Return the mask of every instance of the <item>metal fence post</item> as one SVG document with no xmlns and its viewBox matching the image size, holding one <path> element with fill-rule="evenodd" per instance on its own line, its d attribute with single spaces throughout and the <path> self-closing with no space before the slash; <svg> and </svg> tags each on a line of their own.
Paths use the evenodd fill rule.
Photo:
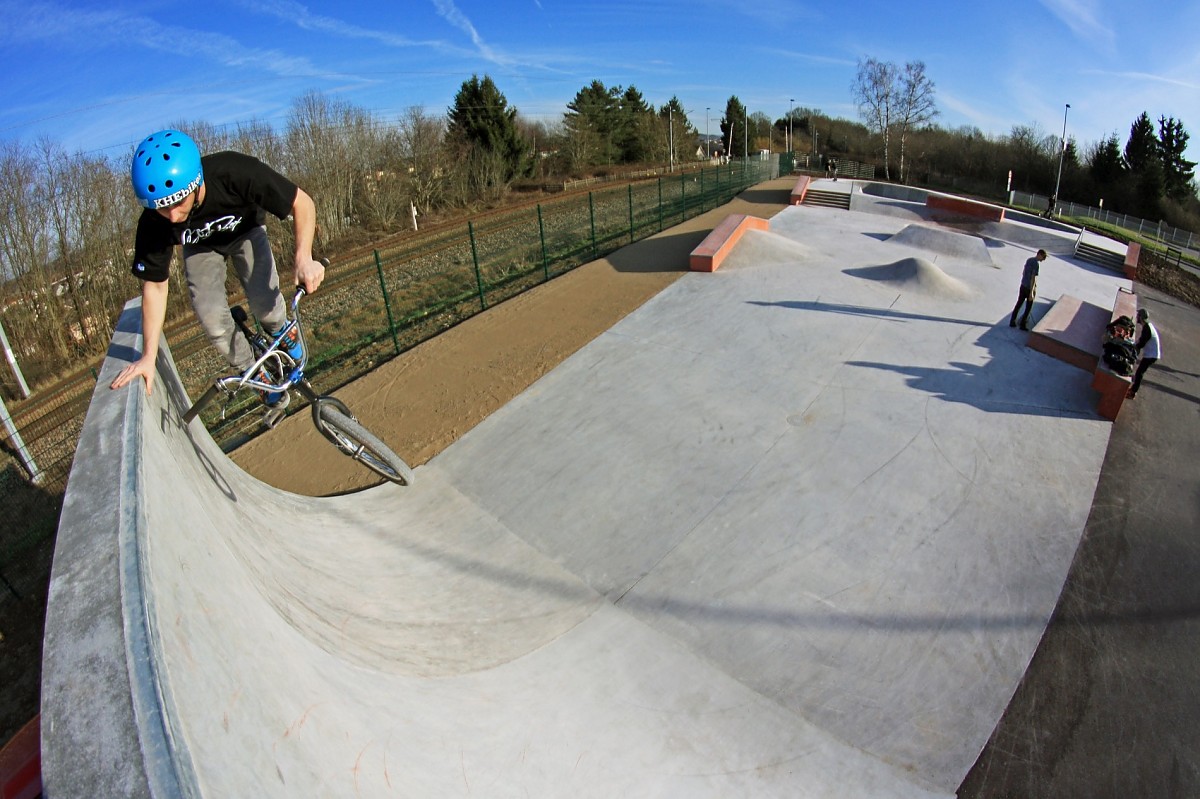
<svg viewBox="0 0 1200 799">
<path fill-rule="evenodd" d="M 633 207 L 632 184 L 627 184 L 628 194 L 628 210 L 629 226 L 630 244 L 634 243 L 635 239 L 634 211 Z"/>
<path fill-rule="evenodd" d="M 597 258 L 597 247 L 594 204 L 594 195 L 590 191 L 588 196 L 589 204 L 589 208 L 592 250 L 592 255 L 593 259 Z"/>
<path fill-rule="evenodd" d="M 660 233 L 664 230 L 663 207 L 663 192 L 662 179 L 660 176 L 657 181 L 658 193 L 658 228 Z"/>
<path fill-rule="evenodd" d="M 543 264 L 544 280 L 546 281 L 550 280 L 548 266 L 548 258 L 545 235 L 542 208 L 540 202 L 537 206 L 537 213 Z"/>
<path fill-rule="evenodd" d="M 376 248 L 373 252 L 388 322 L 389 329 L 393 342 L 395 352 L 398 356 L 401 351 L 398 341 L 394 319 L 390 303 L 390 299 L 387 288 L 380 255 Z"/>
<path fill-rule="evenodd" d="M 484 287 L 481 274 L 477 252 L 476 240 L 472 221 L 468 221 L 468 228 L 473 262 L 481 306 L 481 310 L 487 309 Z"/>
</svg>

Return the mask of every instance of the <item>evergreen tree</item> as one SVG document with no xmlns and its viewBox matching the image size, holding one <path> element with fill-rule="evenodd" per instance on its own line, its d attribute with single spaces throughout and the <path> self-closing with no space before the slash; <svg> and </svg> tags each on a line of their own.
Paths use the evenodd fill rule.
<svg viewBox="0 0 1200 799">
<path fill-rule="evenodd" d="M 1132 172 L 1139 173 L 1146 169 L 1149 164 L 1160 162 L 1159 143 L 1152 124 L 1147 113 L 1143 112 L 1132 124 L 1129 137 L 1124 152 L 1125 167 Z"/>
<path fill-rule="evenodd" d="M 621 163 L 640 163 L 646 161 L 653 149 L 654 136 L 657 131 L 653 111 L 636 88 L 631 85 L 624 92 L 619 99 L 615 142 Z"/>
<path fill-rule="evenodd" d="M 532 165 L 531 154 L 520 134 L 516 120 L 517 112 L 515 108 L 509 108 L 506 99 L 488 75 L 483 78 L 473 75 L 471 79 L 464 82 L 456 95 L 454 104 L 448 111 L 447 137 L 464 145 L 470 158 L 483 158 L 495 165 L 499 180 L 506 184 L 516 177 L 528 174 Z M 495 180 L 490 177 L 484 182 L 494 188 Z"/>
<path fill-rule="evenodd" d="M 579 90 L 573 100 L 567 104 L 568 112 L 563 116 L 572 154 L 571 160 L 574 166 L 589 166 L 601 163 L 614 163 L 615 152 L 613 138 L 618 126 L 620 109 L 620 88 L 607 89 L 599 80 L 594 80 L 590 85 Z"/>
<path fill-rule="evenodd" d="M 699 138 L 699 132 L 693 127 L 681 102 L 675 95 L 670 100 L 660 108 L 658 112 L 660 127 L 667 132 L 668 146 L 673 142 L 674 148 L 674 161 L 694 160 Z"/>
<path fill-rule="evenodd" d="M 1114 132 L 1096 148 L 1088 162 L 1088 169 L 1093 179 L 1103 186 L 1115 183 L 1124 177 L 1125 167 L 1122 157 L 1118 135 Z"/>
<path fill-rule="evenodd" d="M 1196 163 L 1186 160 L 1183 155 L 1186 149 L 1189 137 L 1181 122 L 1164 116 L 1159 119 L 1159 144 L 1162 162 L 1163 184 L 1164 194 L 1173 201 L 1180 202 L 1195 194 L 1193 180 Z"/>
<path fill-rule="evenodd" d="M 727 154 L 731 157 L 744 157 L 746 154 L 748 134 L 748 113 L 746 108 L 740 101 L 736 95 L 729 97 L 724 115 L 720 124 L 723 139 Z"/>
</svg>

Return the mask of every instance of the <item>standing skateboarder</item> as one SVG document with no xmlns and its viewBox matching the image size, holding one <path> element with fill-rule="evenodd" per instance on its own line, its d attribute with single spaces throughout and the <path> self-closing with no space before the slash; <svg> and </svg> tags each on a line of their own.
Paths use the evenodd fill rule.
<svg viewBox="0 0 1200 799">
<path fill-rule="evenodd" d="M 1017 323 L 1016 318 L 1022 303 L 1026 304 L 1020 324 L 1020 330 L 1028 330 L 1027 324 L 1036 294 L 1037 277 L 1040 271 L 1040 262 L 1045 260 L 1047 254 L 1044 249 L 1039 249 L 1035 255 L 1027 260 L 1024 266 L 1017 302 L 1013 309 L 1010 319 L 1010 327 L 1015 327 Z"/>
</svg>

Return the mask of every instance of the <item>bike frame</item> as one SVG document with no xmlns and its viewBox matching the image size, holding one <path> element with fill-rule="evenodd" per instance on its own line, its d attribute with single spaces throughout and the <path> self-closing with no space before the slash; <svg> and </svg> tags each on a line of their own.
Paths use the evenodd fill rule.
<svg viewBox="0 0 1200 799">
<path fill-rule="evenodd" d="M 226 396 L 226 409 L 236 394 L 247 387 L 265 393 L 280 393 L 286 397 L 286 392 L 294 390 L 309 400 L 313 421 L 319 432 L 344 453 L 391 482 L 406 485 L 412 484 L 411 468 L 380 439 L 360 424 L 342 401 L 334 397 L 319 395 L 304 376 L 309 354 L 299 310 L 300 300 L 307 292 L 299 286 L 291 302 L 291 317 L 271 342 L 266 335 L 251 328 L 245 311 L 240 305 L 231 309 L 231 315 L 240 332 L 245 336 L 257 358 L 245 372 L 216 378 L 205 393 L 183 416 L 183 422 L 188 425 L 197 417 L 203 407 L 220 395 Z M 271 430 L 286 416 L 286 402 L 268 409 L 262 423 Z M 283 349 L 285 337 L 294 330 L 303 352 L 298 363 Z M 274 372 L 282 376 L 278 383 L 258 379 L 259 370 L 268 376 Z"/>
<path fill-rule="evenodd" d="M 225 393 L 231 395 L 248 388 L 270 393 L 287 391 L 294 388 L 301 390 L 310 400 L 315 398 L 305 391 L 304 370 L 308 361 L 308 353 L 299 311 L 299 301 L 306 293 L 304 288 L 298 287 L 290 305 L 291 317 L 275 338 L 249 368 L 240 375 L 232 375 L 216 379 L 215 384 Z M 302 359 L 298 364 L 282 348 L 284 337 L 294 329 L 303 351 Z M 271 383 L 256 379 L 260 369 L 269 375 L 271 370 L 262 368 L 270 361 L 274 361 L 279 367 L 278 372 L 287 376 L 281 383 Z M 235 320 L 254 348 L 254 342 L 265 343 L 267 337 L 249 328 L 244 317 Z"/>
</svg>

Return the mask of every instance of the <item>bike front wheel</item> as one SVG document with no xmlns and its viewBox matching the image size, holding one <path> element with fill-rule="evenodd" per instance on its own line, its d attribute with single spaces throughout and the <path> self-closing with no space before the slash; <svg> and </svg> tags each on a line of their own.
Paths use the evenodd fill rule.
<svg viewBox="0 0 1200 799">
<path fill-rule="evenodd" d="M 386 479 L 400 485 L 412 485 L 412 469 L 383 442 L 359 423 L 342 403 L 340 409 L 328 401 L 318 401 L 314 407 L 314 419 L 320 432 L 344 453 Z"/>
</svg>

